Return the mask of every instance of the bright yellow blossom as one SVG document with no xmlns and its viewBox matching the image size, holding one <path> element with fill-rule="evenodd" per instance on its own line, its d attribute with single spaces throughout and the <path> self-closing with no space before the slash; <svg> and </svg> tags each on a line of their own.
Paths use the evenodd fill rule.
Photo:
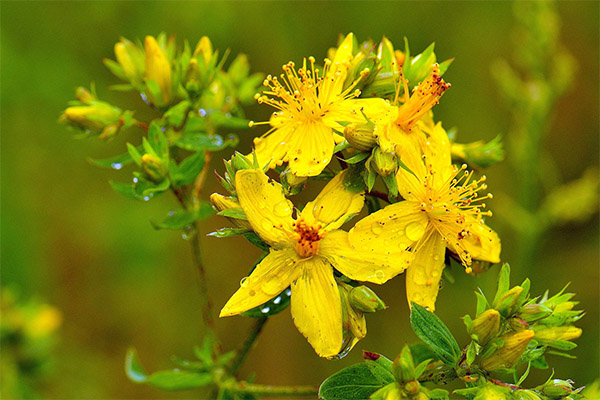
<svg viewBox="0 0 600 400">
<path fill-rule="evenodd" d="M 481 201 L 492 195 L 479 196 L 479 192 L 486 189 L 485 177 L 471 182 L 472 172 L 465 171 L 466 165 L 458 169 L 451 164 L 449 139 L 441 124 L 437 124 L 422 147 L 422 155 L 415 152 L 403 152 L 401 159 L 411 172 L 401 168 L 396 176 L 399 191 L 405 201 L 389 205 L 359 221 L 349 233 L 350 242 L 356 246 L 366 246 L 374 252 L 393 245 L 400 249 L 411 248 L 415 253 L 414 259 L 408 269 L 406 279 L 408 300 L 433 310 L 443 268 L 446 247 L 457 254 L 469 273 L 472 259 L 499 263 L 500 241 L 496 233 L 484 224 L 482 217 L 492 213 L 480 211 L 486 206 Z"/>
<path fill-rule="evenodd" d="M 428 77 L 417 85 L 409 96 L 408 82 L 404 79 L 401 66 L 399 72 L 399 80 L 393 105 L 384 106 L 379 109 L 378 116 L 374 116 L 376 127 L 374 133 L 378 138 L 378 143 L 382 151 L 389 153 L 395 152 L 399 155 L 405 152 L 412 151 L 418 152 L 424 141 L 424 136 L 420 134 L 421 130 L 428 131 L 433 128 L 433 122 L 430 111 L 433 106 L 437 104 L 442 95 L 451 86 L 441 78 L 438 64 L 434 64 Z M 400 88 L 403 88 L 403 96 L 399 96 Z"/>
<path fill-rule="evenodd" d="M 269 122 L 272 128 L 261 137 L 254 140 L 255 152 L 260 164 L 272 168 L 288 161 L 292 173 L 297 176 L 314 176 L 319 174 L 331 160 L 336 142 L 343 142 L 343 137 L 332 130 L 342 132 L 344 128 L 338 122 L 364 122 L 364 117 L 357 110 L 374 100 L 378 103 L 380 99 L 354 100 L 361 92 L 354 89 L 360 78 L 344 89 L 344 83 L 347 77 L 349 61 L 352 57 L 353 35 L 349 34 L 339 47 L 333 60 L 326 59 L 323 71 L 315 68 L 315 58 L 309 57 L 309 67 L 305 58 L 301 68 L 296 71 L 294 62 L 284 65 L 281 80 L 269 75 L 263 83 L 269 89 L 256 96 L 258 102 L 267 104 L 279 110 L 273 114 Z"/>
<path fill-rule="evenodd" d="M 150 36 L 146 36 L 144 44 L 145 52 L 145 76 L 147 80 L 156 83 L 160 91 L 160 98 L 155 98 L 149 93 L 151 103 L 160 107 L 168 105 L 171 100 L 171 96 L 172 76 L 170 62 L 154 37 Z"/>
<path fill-rule="evenodd" d="M 364 203 L 364 193 L 348 191 L 343 184 L 347 172 L 342 172 L 330 181 L 314 201 L 308 203 L 294 220 L 294 206 L 284 197 L 281 186 L 267 177 L 261 170 L 241 170 L 236 173 L 235 182 L 240 205 L 254 230 L 271 248 L 270 253 L 259 263 L 251 274 L 241 282 L 241 286 L 221 310 L 220 317 L 239 314 L 264 303 L 277 295 L 287 287 L 291 285 L 291 312 L 296 326 L 321 357 L 335 357 L 342 349 L 343 338 L 342 311 L 340 296 L 333 272 L 333 267 L 351 279 L 381 284 L 404 271 L 410 259 L 410 253 L 394 254 L 388 251 L 357 250 L 350 245 L 347 232 L 338 229 L 351 216 L 360 212 Z"/>
</svg>

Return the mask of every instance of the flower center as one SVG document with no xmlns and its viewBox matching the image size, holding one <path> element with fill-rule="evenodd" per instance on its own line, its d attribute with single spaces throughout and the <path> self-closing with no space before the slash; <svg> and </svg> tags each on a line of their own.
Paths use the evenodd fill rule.
<svg viewBox="0 0 600 400">
<path fill-rule="evenodd" d="M 285 117 L 295 122 L 314 121 L 322 119 L 335 104 L 360 95 L 360 90 L 352 90 L 362 77 L 362 75 L 346 89 L 342 90 L 346 75 L 346 66 L 335 66 L 335 70 L 331 72 L 332 63 L 329 59 L 325 59 L 325 66 L 323 72 L 314 66 L 315 57 L 309 57 L 310 66 L 307 67 L 306 59 L 304 59 L 302 67 L 296 70 L 294 62 L 289 62 L 282 67 L 284 73 L 280 75 L 281 81 L 275 76 L 268 75 L 263 83 L 268 89 L 255 96 L 259 104 L 263 103 L 268 104 L 281 111 L 275 113 L 275 117 Z"/>
<path fill-rule="evenodd" d="M 471 235 L 470 226 L 467 220 L 483 223 L 482 216 L 492 216 L 491 211 L 481 211 L 487 207 L 483 201 L 493 197 L 491 193 L 481 196 L 479 192 L 487 189 L 485 175 L 476 180 L 471 180 L 474 171 L 466 171 L 467 166 L 463 165 L 459 168 L 454 167 L 453 173 L 443 182 L 438 183 L 434 182 L 435 173 L 428 164 L 428 172 L 423 183 L 425 189 L 420 206 L 422 211 L 427 213 L 431 226 L 436 229 L 445 241 L 456 240 L 452 244 L 456 250 L 464 266 L 471 265 L 472 258 L 462 241 Z M 469 267 L 466 272 L 471 272 Z"/>
<path fill-rule="evenodd" d="M 406 133 L 410 133 L 413 125 L 421 119 L 432 107 L 438 103 L 440 98 L 451 85 L 445 82 L 440 75 L 439 65 L 435 64 L 428 78 L 417 85 L 410 96 L 407 81 L 404 77 L 400 67 L 399 82 L 396 88 L 397 92 L 395 97 L 398 97 L 399 88 L 402 84 L 404 92 L 404 103 L 398 109 L 398 114 L 395 122 L 398 127 Z"/>
<path fill-rule="evenodd" d="M 320 230 L 320 225 L 312 226 L 307 224 L 303 219 L 299 219 L 293 224 L 295 235 L 294 240 L 295 242 L 294 246 L 296 251 L 301 257 L 306 258 L 312 257 L 314 255 L 318 252 L 319 242 L 324 236 L 326 233 Z"/>
</svg>

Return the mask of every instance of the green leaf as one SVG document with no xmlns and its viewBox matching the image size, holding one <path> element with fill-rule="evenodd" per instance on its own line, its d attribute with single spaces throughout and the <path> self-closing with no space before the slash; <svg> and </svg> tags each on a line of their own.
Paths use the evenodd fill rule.
<svg viewBox="0 0 600 400">
<path fill-rule="evenodd" d="M 269 251 L 270 247 L 270 246 L 263 241 L 255 232 L 244 232 L 243 234 L 244 238 L 257 247 L 265 251 L 265 252 Z"/>
<path fill-rule="evenodd" d="M 476 341 L 471 341 L 467 348 L 466 357 L 466 361 L 467 365 L 472 365 L 477 355 L 477 346 L 475 342 Z"/>
<path fill-rule="evenodd" d="M 157 183 L 151 181 L 144 178 L 140 175 L 137 176 L 137 181 L 134 185 L 134 194 L 139 198 L 145 200 L 149 200 L 153 196 L 158 193 L 164 192 L 169 189 L 170 185 L 170 181 L 167 179 Z"/>
<path fill-rule="evenodd" d="M 163 132 L 161 127 L 156 123 L 151 123 L 148 130 L 148 140 L 150 145 L 159 157 L 163 158 L 169 152 L 167 140 Z"/>
<path fill-rule="evenodd" d="M 525 380 L 528 376 L 530 371 L 531 366 L 531 362 L 529 362 L 526 370 L 516 383 L 517 386 L 521 386 L 521 385 Z"/>
<path fill-rule="evenodd" d="M 141 166 L 141 156 L 142 158 L 140 151 L 142 151 L 144 147 L 143 145 L 136 147 L 129 143 L 127 143 L 127 145 L 128 153 L 131 159 L 132 160 L 139 166 Z M 146 141 L 143 142 L 146 143 Z"/>
<path fill-rule="evenodd" d="M 135 349 L 130 347 L 127 352 L 125 362 L 125 371 L 128 378 L 134 382 L 148 384 L 166 390 L 182 390 L 202 387 L 212 383 L 212 375 L 207 372 L 200 372 L 173 370 L 171 371 L 162 371 L 147 375 L 140 362 Z"/>
<path fill-rule="evenodd" d="M 186 115 L 190 107 L 190 101 L 184 100 L 169 109 L 164 115 L 164 117 L 169 125 L 175 127 L 179 127 L 185 120 Z"/>
<path fill-rule="evenodd" d="M 139 200 L 141 199 L 139 197 L 135 195 L 133 188 L 133 184 L 128 183 L 124 183 L 113 181 L 109 181 L 110 184 L 113 189 L 119 193 L 129 198 Z"/>
<path fill-rule="evenodd" d="M 418 364 L 428 359 L 433 360 L 438 360 L 437 355 L 433 352 L 429 346 L 423 343 L 417 343 L 410 346 L 410 350 L 415 364 Z"/>
<path fill-rule="evenodd" d="M 374 375 L 366 364 L 362 363 L 345 368 L 326 379 L 321 385 L 319 389 L 319 398 L 326 400 L 343 400 L 352 399 L 357 400 L 368 399 L 370 395 L 386 385 L 386 384 L 379 379 Z"/>
<path fill-rule="evenodd" d="M 379 359 L 375 361 L 371 360 L 364 360 L 365 363 L 374 377 L 379 381 L 385 384 L 393 383 L 395 380 L 393 373 L 391 372 L 391 368 L 386 368 L 383 363 L 378 360 L 382 357 L 379 357 Z"/>
<path fill-rule="evenodd" d="M 508 263 L 505 263 L 502 267 L 499 273 L 498 278 L 498 283 L 497 290 L 496 294 L 494 298 L 493 304 L 497 304 L 500 298 L 509 290 L 510 282 L 510 267 Z"/>
<path fill-rule="evenodd" d="M 189 211 L 183 210 L 171 211 L 167 217 L 163 221 L 159 222 L 150 221 L 155 229 L 162 229 L 177 230 L 182 229 L 194 223 L 195 221 L 203 219 L 215 213 L 210 204 L 206 202 L 202 202 L 197 210 Z"/>
<path fill-rule="evenodd" d="M 207 234 L 207 236 L 211 236 L 215 237 L 222 238 L 246 234 L 250 232 L 248 228 L 241 228 L 223 227 L 225 228 L 221 228 L 216 231 Z"/>
<path fill-rule="evenodd" d="M 171 179 L 175 187 L 179 187 L 187 185 L 193 182 L 202 170 L 205 164 L 205 157 L 204 152 L 200 151 L 186 158 L 178 165 L 173 164 L 170 173 Z"/>
<path fill-rule="evenodd" d="M 225 114 L 220 112 L 214 112 L 210 114 L 211 121 L 214 125 L 218 127 L 222 127 L 232 129 L 248 129 L 250 121 L 243 118 L 236 117 L 229 114 Z"/>
<path fill-rule="evenodd" d="M 88 158 L 89 162 L 99 167 L 104 168 L 111 168 L 116 170 L 120 170 L 124 166 L 130 164 L 133 160 L 129 152 L 123 154 L 108 158 L 104 159 L 100 159 Z"/>
<path fill-rule="evenodd" d="M 359 162 L 364 160 L 370 156 L 370 153 L 362 152 L 359 153 L 353 156 L 348 159 L 343 159 L 341 160 L 349 164 L 354 164 L 359 163 Z"/>
<path fill-rule="evenodd" d="M 461 351 L 455 339 L 443 322 L 433 313 L 421 306 L 415 303 L 411 303 L 412 307 L 410 315 L 411 324 L 413 329 L 419 338 L 425 342 L 445 365 L 456 366 L 461 354 Z"/>
<path fill-rule="evenodd" d="M 224 140 L 220 135 L 214 135 L 210 136 L 204 133 L 197 133 L 195 134 L 191 134 L 185 135 L 175 142 L 175 146 L 192 151 L 218 151 L 228 147 L 235 147 L 239 141 L 236 135 L 230 135 Z"/>
<path fill-rule="evenodd" d="M 232 208 L 230 209 L 226 209 L 221 211 L 216 214 L 218 215 L 228 217 L 236 219 L 248 220 L 248 219 L 245 213 L 242 208 Z"/>
</svg>

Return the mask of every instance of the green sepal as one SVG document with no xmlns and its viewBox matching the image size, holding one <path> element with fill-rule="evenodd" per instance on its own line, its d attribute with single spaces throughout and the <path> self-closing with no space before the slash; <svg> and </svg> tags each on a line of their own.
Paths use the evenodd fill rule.
<svg viewBox="0 0 600 400">
<path fill-rule="evenodd" d="M 364 152 L 360 152 L 347 159 L 343 159 L 340 161 L 343 161 L 348 164 L 356 164 L 364 160 L 369 157 L 371 153 Z"/>
<path fill-rule="evenodd" d="M 244 220 L 248 220 L 247 216 L 242 208 L 229 208 L 231 209 L 226 209 L 221 211 L 217 213 L 217 215 L 231 218 Z"/>
<path fill-rule="evenodd" d="M 133 190 L 133 184 L 129 183 L 125 183 L 113 181 L 112 180 L 108 182 L 114 190 L 119 193 L 125 196 L 126 197 L 137 200 L 140 200 L 135 194 Z"/>
<path fill-rule="evenodd" d="M 466 361 L 467 365 L 472 365 L 477 355 L 477 346 L 476 342 L 472 340 L 468 346 L 467 348 L 466 355 Z"/>
<path fill-rule="evenodd" d="M 170 188 L 170 181 L 166 178 L 160 182 L 153 182 L 144 178 L 142 174 L 138 173 L 134 173 L 137 179 L 137 183 L 134 183 L 133 188 L 134 194 L 143 200 L 147 200 L 156 194 L 166 191 Z"/>
<path fill-rule="evenodd" d="M 498 283 L 497 290 L 496 294 L 494 298 L 493 304 L 497 304 L 501 297 L 509 290 L 510 284 L 510 267 L 508 263 L 505 263 L 502 267 L 499 273 L 498 278 Z"/>
<path fill-rule="evenodd" d="M 213 232 L 207 234 L 207 236 L 211 236 L 219 238 L 231 237 L 234 236 L 243 235 L 252 232 L 247 228 L 241 228 L 225 227 L 217 230 Z"/>
<path fill-rule="evenodd" d="M 184 100 L 179 103 L 173 106 L 164 114 L 164 118 L 169 125 L 174 127 L 178 127 L 182 125 L 186 118 L 186 116 L 189 110 L 191 105 L 188 100 Z"/>
<path fill-rule="evenodd" d="M 131 159 L 139 166 L 141 166 L 141 155 L 140 151 L 144 149 L 144 146 L 140 146 L 136 147 L 129 143 L 127 143 L 127 147 L 128 153 Z"/>
<path fill-rule="evenodd" d="M 269 251 L 270 247 L 270 246 L 265 243 L 256 233 L 251 231 L 246 231 L 248 232 L 243 233 L 244 238 L 257 247 L 265 251 Z"/>
<path fill-rule="evenodd" d="M 442 321 L 433 313 L 418 304 L 411 302 L 412 309 L 410 315 L 411 324 L 413 329 L 419 338 L 431 347 L 432 351 L 436 354 L 443 363 L 450 366 L 455 366 L 459 360 L 461 355 L 461 351 L 456 340 Z"/>
<path fill-rule="evenodd" d="M 134 382 L 146 384 L 165 390 L 183 390 L 203 387 L 212 383 L 212 374 L 208 372 L 198 372 L 182 370 L 159 371 L 149 375 L 145 372 L 140 362 L 135 349 L 131 347 L 127 352 L 125 363 L 125 371 L 128 378 Z"/>
</svg>

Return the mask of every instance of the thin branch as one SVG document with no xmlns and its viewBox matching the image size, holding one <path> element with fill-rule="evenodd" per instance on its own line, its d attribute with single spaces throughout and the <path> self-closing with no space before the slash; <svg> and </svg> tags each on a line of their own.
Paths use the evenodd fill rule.
<svg viewBox="0 0 600 400">
<path fill-rule="evenodd" d="M 248 393 L 257 396 L 263 396 L 267 397 L 272 396 L 284 397 L 303 396 L 309 396 L 314 397 L 318 395 L 318 386 L 278 386 L 254 384 L 241 381 L 242 382 L 237 382 L 233 385 L 227 387 L 228 390 L 235 393 Z"/>
</svg>

